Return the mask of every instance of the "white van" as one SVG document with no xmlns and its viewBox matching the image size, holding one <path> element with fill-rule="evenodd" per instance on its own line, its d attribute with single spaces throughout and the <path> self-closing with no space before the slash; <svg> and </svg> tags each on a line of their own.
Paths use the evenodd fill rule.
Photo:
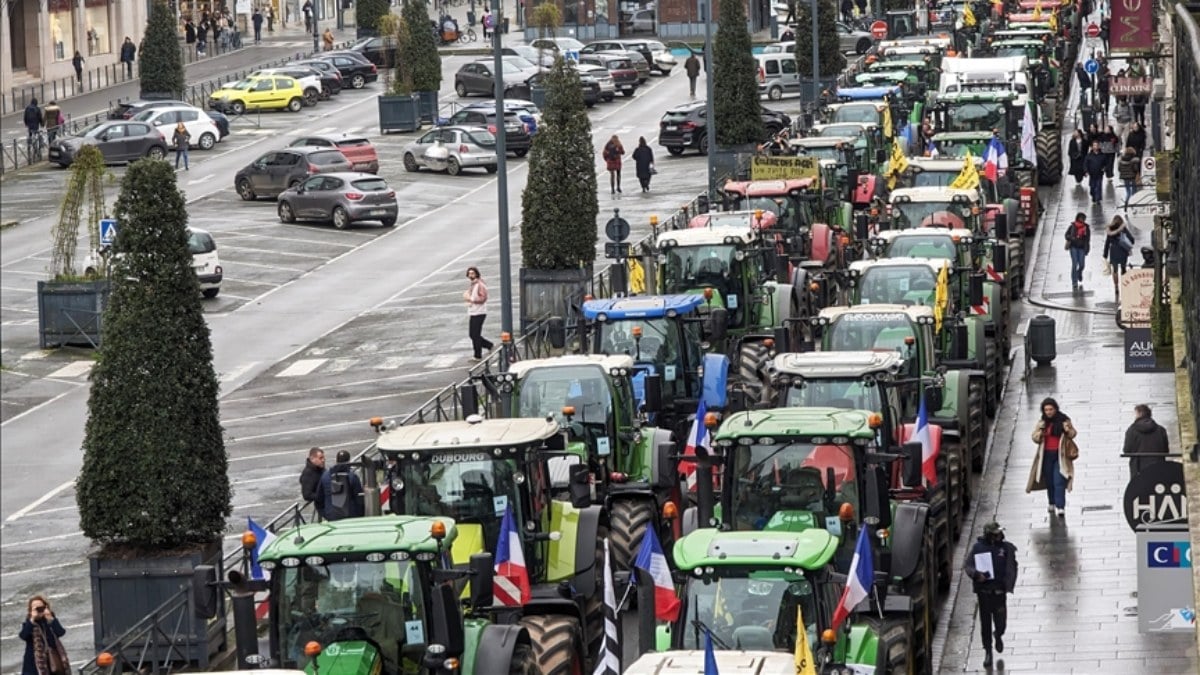
<svg viewBox="0 0 1200 675">
<path fill-rule="evenodd" d="M 979 58 L 947 58 L 942 61 L 942 72 L 939 84 L 938 94 L 969 93 L 973 91 L 1011 91 L 1018 97 L 1013 103 L 1018 107 L 1024 106 L 1029 100 L 1031 93 L 1028 59 L 1024 56 Z"/>
<path fill-rule="evenodd" d="M 196 274 L 204 298 L 213 298 L 218 295 L 223 278 L 223 269 L 220 263 L 215 240 L 207 231 L 195 228 L 188 228 L 188 247 L 192 257 L 192 267 Z M 100 257 L 98 253 L 91 253 L 84 259 L 84 276 L 90 278 L 98 276 L 100 268 Z"/>
<path fill-rule="evenodd" d="M 794 53 L 785 52 L 781 53 L 760 54 L 755 55 L 757 69 L 758 89 L 760 96 L 765 94 L 771 100 L 778 100 L 786 93 L 795 93 L 800 91 L 800 80 Z"/>
</svg>

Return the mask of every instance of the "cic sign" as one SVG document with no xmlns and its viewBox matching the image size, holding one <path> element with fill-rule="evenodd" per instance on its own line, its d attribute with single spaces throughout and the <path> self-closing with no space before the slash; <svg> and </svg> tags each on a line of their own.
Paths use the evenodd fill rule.
<svg viewBox="0 0 1200 675">
<path fill-rule="evenodd" d="M 1111 4 L 1111 27 L 1110 43 L 1114 51 L 1154 52 L 1153 21 L 1153 0 L 1114 0 Z"/>
</svg>

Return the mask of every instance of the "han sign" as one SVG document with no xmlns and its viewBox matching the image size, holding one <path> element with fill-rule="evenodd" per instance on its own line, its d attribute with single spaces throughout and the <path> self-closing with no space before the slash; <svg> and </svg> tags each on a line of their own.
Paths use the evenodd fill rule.
<svg viewBox="0 0 1200 675">
<path fill-rule="evenodd" d="M 1152 52 L 1154 47 L 1153 28 L 1153 0 L 1113 0 L 1111 7 L 1111 31 L 1110 42 L 1114 51 L 1125 52 Z"/>
</svg>

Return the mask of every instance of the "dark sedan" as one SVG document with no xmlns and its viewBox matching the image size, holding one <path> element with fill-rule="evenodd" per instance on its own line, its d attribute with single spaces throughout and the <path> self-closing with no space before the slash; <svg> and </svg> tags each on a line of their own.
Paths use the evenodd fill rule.
<svg viewBox="0 0 1200 675">
<path fill-rule="evenodd" d="M 506 90 L 506 97 L 523 100 L 531 100 L 531 89 L 541 83 L 545 77 L 545 73 L 537 73 L 521 83 L 513 85 Z M 580 84 L 585 106 L 592 107 L 601 99 L 600 83 L 593 77 L 580 73 Z"/>
<path fill-rule="evenodd" d="M 118 120 L 100 122 L 84 129 L 77 135 L 59 139 L 49 146 L 48 160 L 62 167 L 69 167 L 83 146 L 92 145 L 99 149 L 106 164 L 129 162 L 145 157 L 162 160 L 167 154 L 167 141 L 159 130 L 144 122 Z"/>
<path fill-rule="evenodd" d="M 331 52 L 314 55 L 315 59 L 325 61 L 336 67 L 342 76 L 343 83 L 348 83 L 351 88 L 360 89 L 366 84 L 378 81 L 379 75 L 376 65 L 368 61 L 361 55 L 355 52 Z"/>
<path fill-rule="evenodd" d="M 695 101 L 669 109 L 660 120 L 659 144 L 667 148 L 668 152 L 673 155 L 680 155 L 688 148 L 695 148 L 703 155 L 708 153 L 708 139 L 706 131 L 706 105 L 704 101 Z M 760 106 L 760 112 L 765 132 L 764 141 L 791 125 L 791 119 L 785 114 Z"/>
<path fill-rule="evenodd" d="M 247 202 L 263 197 L 275 197 L 289 188 L 297 186 L 313 175 L 320 174 L 352 171 L 351 164 L 340 151 L 331 148 L 301 147 L 268 152 L 237 173 L 234 185 L 240 197 Z"/>
<path fill-rule="evenodd" d="M 346 51 L 359 53 L 369 61 L 379 67 L 393 67 L 397 62 L 397 47 L 393 39 L 378 37 L 367 37 L 359 40 L 349 47 Z"/>
<path fill-rule="evenodd" d="M 321 73 L 323 86 L 326 86 L 326 78 L 329 78 L 328 87 L 328 93 L 334 95 L 339 94 L 344 85 L 341 73 L 331 62 L 313 58 L 294 62 L 294 65 L 305 66 L 312 68 Z"/>
</svg>

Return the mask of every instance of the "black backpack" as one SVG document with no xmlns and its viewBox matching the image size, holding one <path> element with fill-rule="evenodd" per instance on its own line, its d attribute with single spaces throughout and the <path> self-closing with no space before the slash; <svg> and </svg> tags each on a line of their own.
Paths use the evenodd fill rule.
<svg viewBox="0 0 1200 675">
<path fill-rule="evenodd" d="M 348 471 L 339 471 L 330 474 L 330 496 L 325 515 L 326 520 L 332 521 L 352 517 L 351 506 L 353 496 Z"/>
</svg>

